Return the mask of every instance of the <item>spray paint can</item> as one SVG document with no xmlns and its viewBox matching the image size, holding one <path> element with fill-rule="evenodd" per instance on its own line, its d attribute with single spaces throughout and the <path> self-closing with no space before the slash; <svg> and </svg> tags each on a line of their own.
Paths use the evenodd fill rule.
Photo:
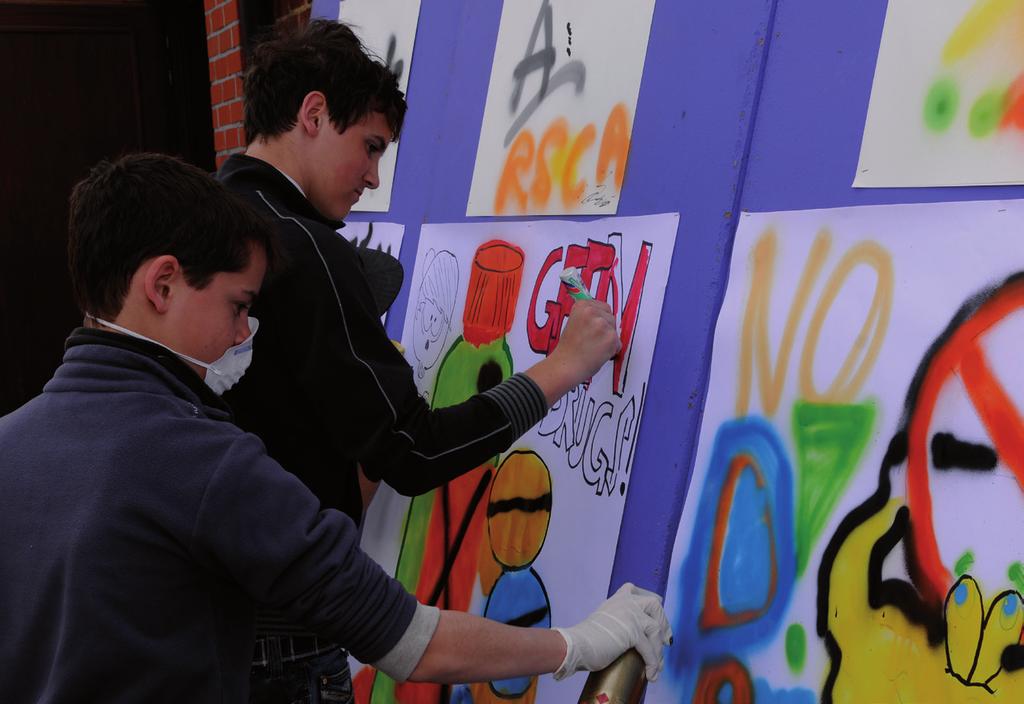
<svg viewBox="0 0 1024 704">
<path fill-rule="evenodd" d="M 588 676 L 579 700 L 579 704 L 639 704 L 646 685 L 645 667 L 643 659 L 635 649 L 629 649 L 620 656 L 603 670 L 593 672 Z"/>
</svg>

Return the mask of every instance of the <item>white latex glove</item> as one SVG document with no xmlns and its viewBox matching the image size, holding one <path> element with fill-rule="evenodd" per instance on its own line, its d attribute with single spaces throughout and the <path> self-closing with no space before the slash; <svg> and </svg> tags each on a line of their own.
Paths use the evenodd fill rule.
<svg viewBox="0 0 1024 704">
<path fill-rule="evenodd" d="M 603 669 L 629 648 L 635 648 L 643 658 L 648 681 L 655 681 L 663 666 L 663 647 L 671 642 L 671 630 L 663 610 L 660 596 L 627 582 L 584 621 L 570 628 L 555 628 L 565 639 L 567 646 L 566 656 L 553 678 L 559 680 L 581 670 L 593 671 Z"/>
</svg>

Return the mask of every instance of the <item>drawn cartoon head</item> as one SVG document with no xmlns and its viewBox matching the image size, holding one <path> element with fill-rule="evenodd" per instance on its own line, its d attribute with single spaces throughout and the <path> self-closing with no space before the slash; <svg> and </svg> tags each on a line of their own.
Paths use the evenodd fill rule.
<svg viewBox="0 0 1024 704">
<path fill-rule="evenodd" d="M 1024 547 L 1018 537 L 1024 533 L 1024 422 L 1019 409 L 1024 407 L 1024 369 L 1017 360 L 1024 333 L 1024 274 L 1018 274 L 968 300 L 927 352 L 910 386 L 900 428 L 892 440 L 881 470 L 878 491 L 844 519 L 825 554 L 819 580 L 819 633 L 835 643 L 826 699 L 857 701 L 1024 701 L 1024 672 L 1020 644 L 1024 622 Z"/>
<path fill-rule="evenodd" d="M 436 253 L 432 250 L 427 253 L 427 266 L 420 284 L 413 324 L 413 352 L 417 360 L 417 375 L 422 378 L 426 369 L 432 368 L 441 355 L 446 339 L 451 327 L 458 287 L 459 274 L 457 260 L 451 252 L 444 250 Z"/>
</svg>

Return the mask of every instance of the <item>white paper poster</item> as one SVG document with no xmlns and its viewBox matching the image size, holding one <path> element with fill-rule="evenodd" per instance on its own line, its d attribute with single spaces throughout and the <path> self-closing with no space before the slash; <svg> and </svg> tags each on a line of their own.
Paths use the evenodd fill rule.
<svg viewBox="0 0 1024 704">
<path fill-rule="evenodd" d="M 708 390 L 693 472 L 675 542 L 665 604 L 675 634 L 662 680 L 648 690 L 648 703 L 731 701 L 762 704 L 1024 702 L 1022 630 L 1024 582 L 1024 368 L 1020 356 L 1024 333 L 1024 201 L 864 207 L 816 211 L 743 214 L 734 245 L 730 278 L 716 330 Z"/>
<path fill-rule="evenodd" d="M 611 0 L 526 0 L 504 3 L 466 215 L 583 214 L 615 214 L 625 174 L 638 95 L 648 43 L 654 0 L 615 2 Z"/>
<path fill-rule="evenodd" d="M 406 353 L 424 397 L 436 408 L 457 404 L 515 372 L 524 371 L 553 351 L 574 301 L 557 277 L 566 266 L 579 266 L 591 293 L 616 311 L 624 350 L 585 385 L 580 385 L 557 403 L 544 420 L 497 457 L 439 489 L 409 501 L 382 487 L 365 521 L 363 547 L 423 601 L 526 626 L 570 626 L 583 619 L 606 597 L 648 384 L 648 379 L 678 222 L 677 213 L 593 221 L 426 225 L 422 228 L 403 337 Z M 358 702 L 469 701 L 566 702 L 577 698 L 585 678 L 581 675 L 557 683 L 551 677 L 515 679 L 443 690 L 435 685 L 400 685 L 366 667 L 355 675 Z"/>
<path fill-rule="evenodd" d="M 380 250 L 398 258 L 400 253 L 404 234 L 404 225 L 396 223 L 378 222 L 357 222 L 349 221 L 338 232 L 356 246 Z"/>
<path fill-rule="evenodd" d="M 950 186 L 1024 183 L 1024 29 L 1024 0 L 889 0 L 854 187 Z"/>
<path fill-rule="evenodd" d="M 339 19 L 349 25 L 367 48 L 397 74 L 400 90 L 407 95 L 409 78 L 420 5 L 420 0 L 342 0 L 340 4 Z M 353 211 L 387 212 L 390 208 L 392 186 L 397 160 L 399 142 L 389 145 L 379 163 L 380 186 L 374 190 L 366 189 Z"/>
</svg>

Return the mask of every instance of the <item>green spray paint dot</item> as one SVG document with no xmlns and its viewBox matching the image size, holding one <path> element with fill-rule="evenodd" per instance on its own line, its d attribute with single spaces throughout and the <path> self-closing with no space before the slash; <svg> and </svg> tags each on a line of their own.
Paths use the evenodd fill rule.
<svg viewBox="0 0 1024 704">
<path fill-rule="evenodd" d="M 923 113 L 924 122 L 929 129 L 935 132 L 943 132 L 949 128 L 955 117 L 959 104 L 959 92 L 955 82 L 949 78 L 942 78 L 933 83 L 925 98 Z"/>
<path fill-rule="evenodd" d="M 965 574 L 973 567 L 975 560 L 975 556 L 971 550 L 966 550 L 956 561 L 954 567 L 954 572 L 957 577 L 963 576 Z"/>
<path fill-rule="evenodd" d="M 799 674 L 802 670 L 805 664 L 807 644 L 806 641 L 806 634 L 804 628 L 799 624 L 794 623 L 789 626 L 786 632 L 785 643 L 785 648 L 787 660 L 791 669 L 795 674 Z"/>
<path fill-rule="evenodd" d="M 992 133 L 998 126 L 1005 112 L 1007 91 L 1003 89 L 997 89 L 982 94 L 971 108 L 968 125 L 971 135 L 977 138 L 983 138 Z"/>
<path fill-rule="evenodd" d="M 1008 569 L 1008 578 L 1014 585 L 1019 592 L 1024 593 L 1024 565 L 1020 562 L 1013 562 Z"/>
</svg>

